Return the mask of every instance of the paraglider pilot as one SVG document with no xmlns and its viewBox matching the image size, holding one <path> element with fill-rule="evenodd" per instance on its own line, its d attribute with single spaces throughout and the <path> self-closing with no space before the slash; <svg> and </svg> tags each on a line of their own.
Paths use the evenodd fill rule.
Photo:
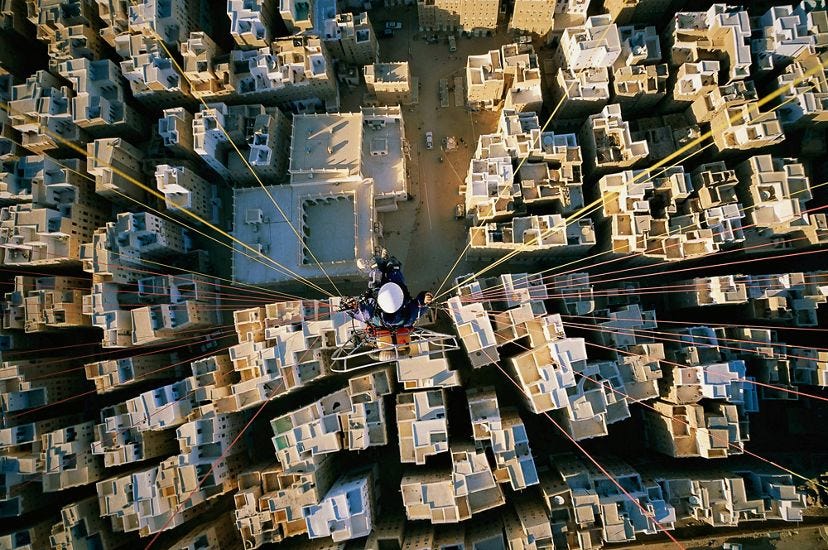
<svg viewBox="0 0 828 550">
<path fill-rule="evenodd" d="M 344 305 L 353 318 L 376 328 L 392 329 L 412 327 L 417 320 L 428 311 L 428 304 L 434 299 L 430 292 L 421 292 L 414 297 L 410 295 L 401 270 L 401 264 L 396 258 L 392 257 L 378 257 L 374 259 L 374 265 L 368 266 L 363 262 L 363 267 L 369 267 L 369 289 L 357 300 L 352 300 Z"/>
</svg>

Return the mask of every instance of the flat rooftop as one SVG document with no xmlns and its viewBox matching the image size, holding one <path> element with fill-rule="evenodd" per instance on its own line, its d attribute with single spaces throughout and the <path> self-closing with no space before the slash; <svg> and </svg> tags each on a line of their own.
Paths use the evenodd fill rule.
<svg viewBox="0 0 828 550">
<path fill-rule="evenodd" d="M 377 82 L 404 82 L 408 81 L 409 72 L 407 62 L 395 62 L 393 63 L 377 63 L 373 65 L 374 76 Z"/>
<path fill-rule="evenodd" d="M 402 119 L 391 117 L 383 117 L 380 109 L 376 109 L 378 117 L 374 115 L 375 110 L 366 108 L 363 112 L 365 120 L 363 127 L 362 160 L 362 176 L 374 179 L 375 193 L 377 199 L 391 195 L 405 196 L 407 189 L 407 181 L 405 171 L 405 162 L 402 149 L 404 129 Z M 385 124 L 381 125 L 371 122 L 379 118 L 385 120 Z"/>
<path fill-rule="evenodd" d="M 360 154 L 362 145 L 362 115 L 358 113 L 339 113 L 337 114 L 319 114 L 297 115 L 293 116 L 293 124 L 289 170 L 295 183 L 303 183 L 312 182 L 315 177 L 323 178 L 358 174 L 360 169 Z"/>
<path fill-rule="evenodd" d="M 314 258 L 322 263 L 353 260 L 356 243 L 355 231 L 348 231 L 347 224 L 352 220 L 356 226 L 356 207 L 353 196 L 345 194 L 323 199 L 312 199 L 304 200 L 302 204 L 303 218 L 306 224 L 302 236 L 305 245 L 313 254 L 306 252 L 302 260 L 306 263 L 314 263 Z"/>
<path fill-rule="evenodd" d="M 233 236 L 294 273 L 311 280 L 326 281 L 325 272 L 333 278 L 345 278 L 362 276 L 356 265 L 356 258 L 372 257 L 374 249 L 374 207 L 373 186 L 363 181 L 340 181 L 335 184 L 322 183 L 297 186 L 272 186 L 266 187 L 302 238 L 303 246 L 291 227 L 274 206 L 262 188 L 242 188 L 234 190 L 233 213 Z M 295 277 L 238 244 L 233 244 L 233 280 L 254 284 L 277 284 L 291 282 Z M 310 249 L 324 268 L 324 273 L 305 247 Z"/>
</svg>

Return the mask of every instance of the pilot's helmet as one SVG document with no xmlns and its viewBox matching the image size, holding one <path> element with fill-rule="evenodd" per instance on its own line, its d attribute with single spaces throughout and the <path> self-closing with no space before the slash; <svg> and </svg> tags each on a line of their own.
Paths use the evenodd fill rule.
<svg viewBox="0 0 828 550">
<path fill-rule="evenodd" d="M 395 313 L 402 307 L 404 299 L 404 294 L 402 289 L 397 283 L 387 282 L 378 291 L 377 302 L 382 311 L 389 314 Z"/>
</svg>

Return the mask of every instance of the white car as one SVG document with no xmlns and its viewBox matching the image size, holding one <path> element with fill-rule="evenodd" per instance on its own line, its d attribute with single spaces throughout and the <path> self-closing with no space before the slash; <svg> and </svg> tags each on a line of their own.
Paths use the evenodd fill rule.
<svg viewBox="0 0 828 550">
<path fill-rule="evenodd" d="M 433 149 L 433 134 L 431 131 L 427 131 L 425 135 L 426 143 L 426 148 L 430 150 L 431 149 Z"/>
<path fill-rule="evenodd" d="M 402 23 L 398 21 L 386 21 L 385 26 L 386 30 L 387 29 L 399 30 L 402 29 Z"/>
</svg>

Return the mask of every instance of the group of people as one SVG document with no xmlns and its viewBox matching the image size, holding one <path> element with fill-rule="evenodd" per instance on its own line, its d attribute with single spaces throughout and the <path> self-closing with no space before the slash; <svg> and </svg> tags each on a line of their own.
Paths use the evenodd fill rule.
<svg viewBox="0 0 828 550">
<path fill-rule="evenodd" d="M 347 310 L 353 318 L 376 328 L 393 329 L 413 326 L 416 321 L 427 312 L 429 303 L 434 299 L 430 292 L 421 292 L 412 298 L 405 283 L 401 268 L 401 263 L 394 257 L 379 256 L 374 259 L 373 265 L 364 267 L 369 270 L 370 281 L 368 290 L 357 299 L 349 301 L 346 305 Z"/>
</svg>

